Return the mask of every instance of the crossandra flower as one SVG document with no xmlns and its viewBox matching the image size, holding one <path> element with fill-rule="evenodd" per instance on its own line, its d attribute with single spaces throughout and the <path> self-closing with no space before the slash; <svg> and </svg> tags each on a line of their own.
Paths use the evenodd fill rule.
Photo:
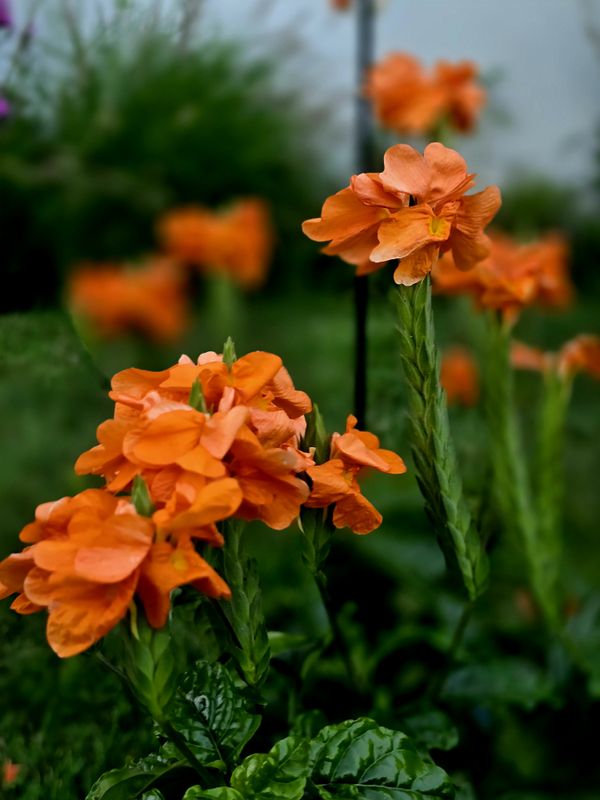
<svg viewBox="0 0 600 800">
<path fill-rule="evenodd" d="M 471 354 L 466 348 L 455 346 L 444 352 L 441 363 L 440 380 L 446 394 L 448 405 L 454 405 L 473 406 L 477 403 L 479 395 L 479 379 L 477 365 Z"/>
<path fill-rule="evenodd" d="M 310 398 L 295 387 L 279 356 L 254 351 L 227 365 L 217 353 L 203 353 L 195 363 L 185 355 L 171 369 L 155 372 L 129 369 L 113 377 L 111 396 L 115 403 L 115 417 L 102 423 L 97 432 L 99 444 L 80 456 L 75 466 L 77 473 L 102 475 L 113 492 L 126 490 L 137 475 L 145 479 L 157 509 L 153 518 L 159 525 L 189 524 L 198 502 L 203 509 L 202 493 L 209 491 L 213 481 L 236 479 L 240 498 L 231 513 L 243 519 L 260 519 L 274 529 L 286 529 L 298 515 L 300 507 L 308 495 L 307 485 L 300 475 L 314 462 L 309 454 L 300 452 L 298 446 L 306 428 L 306 415 L 312 408 Z"/>
<path fill-rule="evenodd" d="M 151 626 L 162 627 L 166 623 L 170 606 L 170 593 L 174 588 L 188 584 L 210 597 L 230 597 L 230 592 L 224 581 L 196 551 L 193 542 L 194 531 L 185 526 L 172 530 L 157 527 L 152 519 L 138 515 L 129 498 L 117 498 L 104 490 L 90 489 L 81 494 L 38 506 L 35 521 L 24 528 L 19 537 L 28 545 L 22 552 L 10 556 L 0 563 L 0 595 L 7 596 L 14 593 L 18 595 L 11 607 L 19 613 L 24 614 L 46 609 L 48 614 L 47 639 L 53 650 L 61 657 L 68 657 L 86 650 L 104 636 L 124 618 L 134 598 L 138 596 Z M 209 526 L 231 510 L 211 499 L 204 509 L 203 524 Z M 235 506 L 235 482 L 228 479 L 222 491 L 232 497 Z"/>
<path fill-rule="evenodd" d="M 474 62 L 464 61 L 455 64 L 440 60 L 431 71 L 427 71 L 417 58 L 407 53 L 393 52 L 372 67 L 368 75 L 365 87 L 365 95 L 372 101 L 376 117 L 382 126 L 401 134 L 431 134 L 436 128 L 445 123 L 462 132 L 468 132 L 474 127 L 486 99 L 485 89 L 477 82 L 478 70 Z"/>
<path fill-rule="evenodd" d="M 456 152 L 436 142 L 427 146 L 423 156 L 409 145 L 397 145 L 389 148 L 384 157 L 385 170 L 381 173 L 364 173 L 353 177 L 350 185 L 325 201 L 320 218 L 308 220 L 303 225 L 304 234 L 316 241 L 330 241 L 324 253 L 338 256 L 357 267 L 357 274 L 367 274 L 383 267 L 387 261 L 400 259 L 393 276 L 396 283 L 410 285 L 421 281 L 431 270 L 441 253 L 451 251 L 455 264 L 462 270 L 468 270 L 487 257 L 490 250 L 489 241 L 483 230 L 498 210 L 501 201 L 498 188 L 493 186 L 472 195 L 465 194 L 474 184 L 474 174 L 469 174 L 464 159 Z"/>
<path fill-rule="evenodd" d="M 401 474 L 406 472 L 406 466 L 400 457 L 393 452 L 379 448 L 379 440 L 374 434 L 356 429 L 357 419 L 351 415 L 347 419 L 345 434 L 333 434 L 330 459 L 323 464 L 310 467 L 306 470 L 312 482 L 311 494 L 305 505 L 310 508 L 324 508 L 333 504 L 333 522 L 336 528 L 348 528 L 358 534 L 368 534 L 380 526 L 382 521 L 381 515 L 377 510 L 362 494 L 358 479 L 370 469 L 389 474 Z"/>
<path fill-rule="evenodd" d="M 542 350 L 517 341 L 513 343 L 511 350 L 511 362 L 515 368 L 543 372 L 554 371 L 564 378 L 571 378 L 580 373 L 585 373 L 600 381 L 600 337 L 587 334 L 582 334 L 569 341 L 557 352 L 546 352 Z"/>
<path fill-rule="evenodd" d="M 467 272 L 460 270 L 451 254 L 445 255 L 436 266 L 433 272 L 434 290 L 441 294 L 455 295 L 466 294 L 473 296 L 479 308 L 499 311 L 508 323 L 514 322 L 523 308 L 534 304 L 560 306 L 570 301 L 573 292 L 566 264 L 564 243 L 555 236 L 548 237 L 537 242 L 522 244 L 505 235 L 495 234 L 491 239 L 491 248 L 489 256 Z"/>
<path fill-rule="evenodd" d="M 159 235 L 166 252 L 182 262 L 196 266 L 206 273 L 225 274 L 245 288 L 255 288 L 264 282 L 272 253 L 274 238 L 268 209 L 264 201 L 258 198 L 247 198 L 238 201 L 222 211 L 216 212 L 200 206 L 193 206 L 174 210 L 164 215 L 158 224 Z"/>
<path fill-rule="evenodd" d="M 127 333 L 138 333 L 157 341 L 167 341 L 178 338 L 186 328 L 188 311 L 184 290 L 184 277 L 175 264 L 164 258 L 149 259 L 139 267 L 131 268 L 110 264 L 86 265 L 77 268 L 71 276 L 68 287 L 69 303 L 74 313 L 87 321 L 99 335 L 112 337 Z"/>
</svg>

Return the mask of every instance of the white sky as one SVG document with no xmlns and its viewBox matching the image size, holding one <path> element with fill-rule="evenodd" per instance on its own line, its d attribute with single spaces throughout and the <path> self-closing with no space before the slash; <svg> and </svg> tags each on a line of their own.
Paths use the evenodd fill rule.
<svg viewBox="0 0 600 800">
<path fill-rule="evenodd" d="M 600 43 L 593 45 L 588 31 L 591 24 L 600 37 L 600 0 L 388 0 L 382 4 L 377 23 L 377 50 L 379 57 L 394 49 L 411 51 L 430 64 L 438 58 L 476 60 L 484 73 L 498 76 L 493 90 L 494 106 L 509 118 L 500 124 L 496 114 L 490 114 L 476 139 L 456 139 L 456 144 L 483 179 L 503 181 L 509 174 L 526 170 L 547 173 L 559 179 L 588 181 L 594 144 L 593 131 L 600 126 Z M 302 46 L 303 55 L 295 60 L 297 70 L 306 72 L 307 89 L 333 104 L 344 131 L 350 117 L 353 71 L 354 15 L 331 11 L 327 0 L 204 0 L 205 24 L 258 41 L 270 31 L 292 30 Z M 351 162 L 351 136 L 342 136 L 336 140 L 336 157 L 342 166 Z M 262 13 L 256 14 L 256 6 L 262 6 Z"/>
</svg>

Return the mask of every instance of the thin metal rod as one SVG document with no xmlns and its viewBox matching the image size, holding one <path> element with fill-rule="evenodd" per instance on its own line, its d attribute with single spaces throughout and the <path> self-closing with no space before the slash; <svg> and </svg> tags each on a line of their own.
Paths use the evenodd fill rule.
<svg viewBox="0 0 600 800">
<path fill-rule="evenodd" d="M 370 103 L 363 95 L 363 91 L 366 75 L 373 61 L 374 45 L 374 0 L 355 0 L 357 12 L 356 73 L 355 163 L 356 173 L 372 171 L 374 139 L 374 126 Z M 367 398 L 367 331 L 368 309 L 368 276 L 355 276 L 354 283 L 355 342 L 354 411 L 360 428 L 366 427 Z"/>
</svg>

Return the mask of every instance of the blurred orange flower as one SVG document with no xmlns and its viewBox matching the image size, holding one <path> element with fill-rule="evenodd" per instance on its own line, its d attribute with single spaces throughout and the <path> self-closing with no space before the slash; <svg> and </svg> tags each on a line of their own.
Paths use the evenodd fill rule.
<svg viewBox="0 0 600 800">
<path fill-rule="evenodd" d="M 150 624 L 158 628 L 165 624 L 170 606 L 171 589 L 188 583 L 210 597 L 229 597 L 229 589 L 220 577 L 195 551 L 188 530 L 172 533 L 156 527 L 150 518 L 139 516 L 128 498 L 117 498 L 103 490 L 90 489 L 76 496 L 38 506 L 35 522 L 25 527 L 19 538 L 31 545 L 22 552 L 12 555 L 0 563 L 0 578 L 5 588 L 5 594 L 19 592 L 11 608 L 22 614 L 46 608 L 48 613 L 47 636 L 50 646 L 61 657 L 68 657 L 86 650 L 112 629 L 125 616 L 136 593 L 142 602 Z M 204 520 L 207 525 L 219 520 L 222 507 L 207 508 Z M 236 486 L 227 486 L 227 492 L 234 494 Z"/>
<path fill-rule="evenodd" d="M 513 322 L 524 307 L 537 303 L 548 305 L 561 305 L 569 301 L 573 293 L 566 265 L 564 243 L 555 236 L 528 244 L 518 243 L 506 235 L 494 234 L 491 238 L 491 254 L 472 270 L 465 272 L 459 270 L 451 254 L 447 254 L 441 259 L 433 271 L 434 289 L 441 294 L 472 294 L 480 308 L 488 308 L 501 312 L 508 322 Z"/>
<path fill-rule="evenodd" d="M 108 264 L 85 265 L 76 269 L 70 278 L 68 290 L 70 306 L 75 314 L 82 316 L 103 336 L 111 337 L 127 332 L 138 332 L 158 341 L 177 339 L 185 329 L 187 322 L 187 305 L 184 292 L 184 277 L 172 262 L 163 258 L 153 258 L 137 268 L 132 268 Z"/>
<path fill-rule="evenodd" d="M 457 346 L 449 349 L 444 353 L 441 364 L 440 381 L 446 393 L 448 405 L 457 404 L 471 407 L 477 403 L 479 395 L 479 382 L 477 365 L 472 356 L 466 348 Z"/>
<path fill-rule="evenodd" d="M 382 521 L 381 515 L 361 492 L 358 477 L 370 468 L 384 473 L 399 474 L 406 472 L 406 466 L 400 457 L 393 452 L 379 448 L 379 440 L 374 434 L 356 429 L 357 419 L 351 415 L 347 419 L 346 432 L 342 435 L 335 433 L 332 438 L 330 460 L 321 465 L 309 467 L 306 471 L 312 482 L 311 494 L 305 505 L 312 508 L 323 508 L 334 504 L 333 521 L 336 528 L 348 527 L 356 534 L 367 534 L 379 527 Z"/>
<path fill-rule="evenodd" d="M 388 260 L 401 259 L 393 274 L 396 283 L 410 285 L 419 282 L 430 272 L 440 253 L 451 251 L 455 262 L 460 269 L 469 269 L 489 255 L 489 241 L 483 230 L 498 210 L 501 202 L 499 188 L 492 186 L 474 195 L 464 195 L 474 184 L 474 175 L 468 173 L 465 161 L 457 152 L 435 142 L 427 146 L 423 156 L 409 145 L 397 145 L 389 148 L 384 157 L 385 170 L 381 173 L 364 173 L 352 177 L 351 185 L 324 201 L 321 217 L 303 222 L 303 232 L 314 241 L 331 241 L 323 252 L 338 256 L 357 267 L 357 274 L 365 274 L 381 268 Z"/>
<path fill-rule="evenodd" d="M 21 765 L 8 761 L 3 764 L 2 771 L 2 786 L 6 787 L 16 782 L 22 768 Z"/>
<path fill-rule="evenodd" d="M 383 126 L 402 134 L 431 134 L 436 127 L 446 121 L 459 131 L 468 132 L 474 127 L 486 99 L 486 92 L 477 82 L 478 70 L 475 64 L 469 61 L 463 61 L 456 64 L 440 60 L 431 72 L 427 71 L 418 59 L 406 53 L 393 52 L 372 67 L 366 80 L 365 95 L 372 100 L 376 117 Z"/>
<path fill-rule="evenodd" d="M 198 206 L 176 209 L 163 216 L 159 223 L 159 236 L 167 253 L 183 262 L 195 265 L 207 272 L 226 274 L 245 288 L 255 288 L 264 282 L 271 257 L 274 237 L 267 205 L 257 197 L 240 200 L 219 213 Z"/>
<path fill-rule="evenodd" d="M 556 370 L 562 377 L 570 378 L 581 372 L 585 373 L 600 381 L 600 337 L 587 334 L 582 334 L 567 342 L 557 353 L 546 352 L 519 342 L 514 342 L 511 351 L 511 362 L 515 368 L 538 371 Z"/>
</svg>

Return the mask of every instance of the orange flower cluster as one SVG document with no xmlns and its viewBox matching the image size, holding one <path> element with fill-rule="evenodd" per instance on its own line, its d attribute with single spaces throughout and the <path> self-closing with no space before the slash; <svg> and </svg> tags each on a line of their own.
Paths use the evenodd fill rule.
<svg viewBox="0 0 600 800">
<path fill-rule="evenodd" d="M 353 423 L 344 436 L 335 438 L 332 470 L 341 464 L 344 486 L 327 499 L 317 480 L 312 496 L 306 476 L 315 468 L 318 475 L 329 466 L 316 467 L 311 453 L 298 449 L 312 404 L 307 394 L 296 389 L 279 356 L 256 351 L 237 360 L 211 352 L 202 354 L 195 363 L 185 355 L 171 368 L 158 372 L 129 369 L 114 376 L 110 395 L 115 403 L 114 417 L 100 424 L 97 433 L 99 444 L 81 455 L 75 465 L 76 473 L 101 475 L 106 481 L 106 489 L 94 489 L 38 507 L 35 522 L 25 527 L 19 537 L 28 547 L 0 562 L 0 597 L 18 594 L 11 608 L 22 614 L 48 609 L 47 639 L 57 654 L 64 657 L 79 653 L 98 641 L 125 616 L 135 596 L 140 600 L 150 625 L 161 628 L 168 618 L 171 590 L 187 583 L 210 597 L 229 597 L 229 587 L 196 551 L 195 542 L 221 547 L 224 539 L 215 524 L 233 516 L 243 520 L 260 520 L 275 530 L 287 529 L 298 516 L 302 504 L 324 506 L 336 502 L 335 522 L 363 533 L 378 526 L 382 519 L 361 495 L 355 477 L 365 465 L 396 473 L 405 470 L 399 457 L 379 449 L 374 435 L 353 430 Z M 138 514 L 129 495 L 132 487 L 145 487 L 148 516 Z"/>
<path fill-rule="evenodd" d="M 441 364 L 440 378 L 441 384 L 446 393 L 447 401 L 449 405 L 457 404 L 469 407 L 476 405 L 479 397 L 479 379 L 477 365 L 469 351 L 463 347 L 457 346 L 449 349 L 444 353 Z"/>
<path fill-rule="evenodd" d="M 439 294 L 471 294 L 481 308 L 493 309 L 502 313 L 507 322 L 513 322 L 524 307 L 535 304 L 551 307 L 563 307 L 572 301 L 573 289 L 568 273 L 565 242 L 556 235 L 552 235 L 540 241 L 524 245 L 516 242 L 507 236 L 495 234 L 491 240 L 491 251 L 489 257 L 482 261 L 472 270 L 464 272 L 450 253 L 440 260 L 433 272 L 434 288 Z"/>
<path fill-rule="evenodd" d="M 370 468 L 388 474 L 402 474 L 406 472 L 406 466 L 400 457 L 392 451 L 381 449 L 379 439 L 372 433 L 356 430 L 357 419 L 352 415 L 347 418 L 346 430 L 344 434 L 335 433 L 332 437 L 330 460 L 323 464 L 310 467 L 306 470 L 312 482 L 312 491 L 306 506 L 313 508 L 322 508 L 333 505 L 333 522 L 336 528 L 348 527 L 358 534 L 367 534 L 379 527 L 382 521 L 381 515 L 362 493 L 357 478 Z"/>
<path fill-rule="evenodd" d="M 585 373 L 600 381 L 600 337 L 592 335 L 582 334 L 569 341 L 556 353 L 546 352 L 519 342 L 514 342 L 511 351 L 511 360 L 514 368 L 544 372 L 553 370 L 565 378 L 570 378 L 581 372 Z"/>
<path fill-rule="evenodd" d="M 477 83 L 478 69 L 472 61 L 462 61 L 455 64 L 440 60 L 429 73 L 417 58 L 406 53 L 394 52 L 373 66 L 366 81 L 365 94 L 373 102 L 375 114 L 382 126 L 401 134 L 428 134 L 445 121 L 458 131 L 467 132 L 473 129 L 486 100 L 486 91 Z"/>
<path fill-rule="evenodd" d="M 184 277 L 170 260 L 156 257 L 137 268 L 112 265 L 85 265 L 75 271 L 71 277 L 69 287 L 69 300 L 73 311 L 89 321 L 100 335 L 111 337 L 127 332 L 140 332 L 157 341 L 175 340 L 185 329 L 188 311 L 184 291 Z"/>
<path fill-rule="evenodd" d="M 268 210 L 264 202 L 256 197 L 241 200 L 219 213 L 197 206 L 173 210 L 161 219 L 158 226 L 160 239 L 167 253 L 183 262 L 194 265 L 209 273 L 225 274 L 246 288 L 255 288 L 264 282 L 273 247 L 273 235 Z"/>
<path fill-rule="evenodd" d="M 304 222 L 303 231 L 310 238 L 318 242 L 330 241 L 324 253 L 338 256 L 357 267 L 357 274 L 367 274 L 383 267 L 388 260 L 401 259 L 393 274 L 396 284 L 411 285 L 420 281 L 431 271 L 441 253 L 451 251 L 455 262 L 460 269 L 467 270 L 486 258 L 490 252 L 489 241 L 483 230 L 498 210 L 501 202 L 499 189 L 493 186 L 472 195 L 465 194 L 474 184 L 475 174 L 468 174 L 465 160 L 456 152 L 436 142 L 427 146 L 423 156 L 409 145 L 397 145 L 389 148 L 384 157 L 385 170 L 381 173 L 365 173 L 353 176 L 350 186 L 328 198 L 323 205 L 321 217 Z"/>
</svg>

